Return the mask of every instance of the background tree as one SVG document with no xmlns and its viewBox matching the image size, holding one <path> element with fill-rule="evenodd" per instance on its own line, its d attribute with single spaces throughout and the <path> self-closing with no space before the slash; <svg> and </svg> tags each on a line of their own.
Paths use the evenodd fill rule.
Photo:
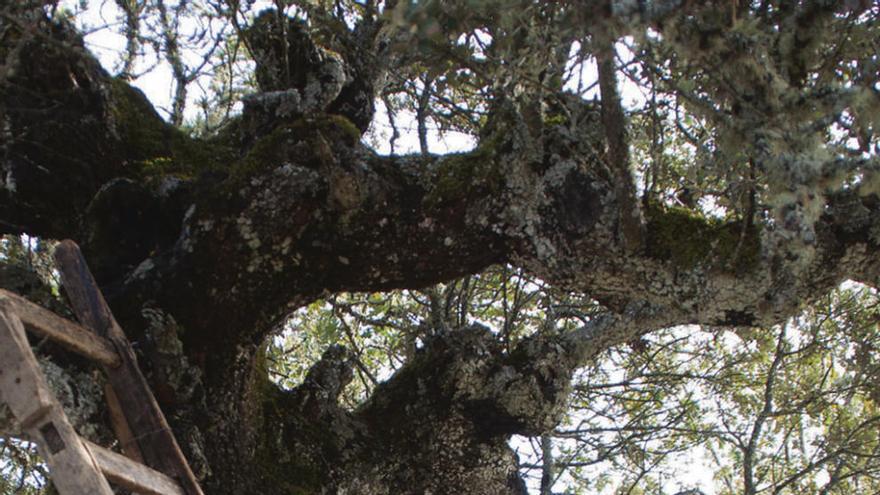
<svg viewBox="0 0 880 495">
<path fill-rule="evenodd" d="M 833 292 L 845 279 L 876 287 L 880 267 L 876 119 L 878 114 L 877 7 L 868 2 L 530 2 L 518 0 L 467 2 L 278 2 L 262 12 L 252 2 L 174 1 L 118 2 L 123 45 L 115 78 L 88 52 L 74 24 L 82 19 L 75 8 L 34 1 L 0 7 L 1 226 L 5 234 L 3 284 L 63 312 L 51 269 L 34 262 L 58 237 L 80 241 L 115 313 L 141 352 L 140 359 L 184 449 L 209 493 L 393 492 L 522 493 L 529 475 L 545 494 L 564 485 L 626 493 L 687 491 L 673 462 L 685 455 L 718 467 L 719 490 L 840 493 L 874 487 L 877 469 L 875 292 Z M 86 368 L 43 344 L 58 387 L 76 391 L 66 404 L 90 436 L 101 442 L 101 411 L 92 407 L 97 388 Z M 162 118 L 130 83 L 147 59 L 167 63 L 175 83 L 167 120 L 183 125 L 191 88 L 197 88 L 200 113 L 181 130 Z M 466 133 L 475 143 L 471 151 L 432 155 L 432 130 Z M 394 155 L 407 111 L 415 122 L 418 154 Z M 391 154 L 376 152 L 380 120 L 389 124 Z M 533 459 L 523 450 L 530 441 L 507 443 L 515 435 L 535 438 Z"/>
</svg>

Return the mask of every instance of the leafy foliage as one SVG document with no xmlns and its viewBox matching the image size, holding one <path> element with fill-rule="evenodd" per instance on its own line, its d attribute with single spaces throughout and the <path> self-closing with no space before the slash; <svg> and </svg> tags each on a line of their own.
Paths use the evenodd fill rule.
<svg viewBox="0 0 880 495">
<path fill-rule="evenodd" d="M 42 463 L 33 446 L 21 441 L 0 436 L 0 492 L 8 494 L 25 495 L 36 495 L 44 493 L 52 493 L 50 486 L 46 481 L 48 477 L 45 467 Z"/>
</svg>

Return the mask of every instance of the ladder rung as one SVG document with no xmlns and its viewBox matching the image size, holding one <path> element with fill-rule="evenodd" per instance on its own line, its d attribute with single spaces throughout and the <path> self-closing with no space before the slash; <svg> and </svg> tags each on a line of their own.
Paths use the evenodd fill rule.
<svg viewBox="0 0 880 495">
<path fill-rule="evenodd" d="M 109 481 L 129 490 L 146 495 L 185 495 L 179 484 L 172 478 L 151 468 L 110 450 L 82 439 L 83 444 L 89 449 L 99 468 Z"/>
<path fill-rule="evenodd" d="M 122 413 L 136 439 L 141 457 L 145 464 L 177 479 L 187 495 L 204 495 L 183 454 L 145 378 L 139 368 L 135 354 L 124 332 L 115 319 L 93 277 L 79 248 L 72 240 L 60 241 L 55 250 L 55 257 L 63 285 L 72 309 L 83 325 L 109 340 L 117 351 L 122 362 L 118 367 L 107 369 L 108 382 L 114 390 Z"/>
<path fill-rule="evenodd" d="M 61 317 L 33 303 L 14 293 L 0 289 L 0 304 L 4 303 L 9 305 L 28 329 L 38 335 L 48 337 L 68 349 L 91 359 L 105 366 L 116 367 L 120 364 L 121 360 L 114 346 L 106 339 L 78 324 Z"/>
</svg>

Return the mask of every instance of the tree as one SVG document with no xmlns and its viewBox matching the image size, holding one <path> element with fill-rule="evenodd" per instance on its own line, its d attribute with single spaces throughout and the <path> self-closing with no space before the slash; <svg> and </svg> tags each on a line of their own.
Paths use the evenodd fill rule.
<svg viewBox="0 0 880 495">
<path fill-rule="evenodd" d="M 208 66 L 216 70 L 221 102 L 235 100 L 235 56 L 252 56 L 255 91 L 241 98 L 242 112 L 206 112 L 197 138 L 167 123 L 128 81 L 133 63 L 114 78 L 91 56 L 63 10 L 46 1 L 0 6 L 0 119 L 3 123 L 0 225 L 4 233 L 80 241 L 117 317 L 142 350 L 141 361 L 208 493 L 393 492 L 524 493 L 516 457 L 506 442 L 513 435 L 540 435 L 552 431 L 565 415 L 574 376 L 615 345 L 640 349 L 651 332 L 679 325 L 766 328 L 757 340 L 775 342 L 776 373 L 793 351 L 777 326 L 848 279 L 876 286 L 880 272 L 876 119 L 880 109 L 876 48 L 880 10 L 869 2 L 534 2 L 514 0 L 467 2 L 276 2 L 275 9 L 252 13 L 240 2 L 124 2 L 128 61 L 150 39 L 170 63 L 178 86 L 170 120 L 181 123 L 187 85 Z M 341 406 L 340 395 L 356 373 L 369 376 L 353 345 L 327 347 L 295 388 L 270 380 L 274 337 L 294 310 L 337 294 L 334 311 L 346 310 L 345 294 L 421 288 L 440 284 L 424 292 L 429 318 L 400 336 L 403 362 L 386 381 L 364 387 L 368 397 L 354 409 Z M 547 285 L 548 300 L 526 315 L 541 323 L 483 327 L 450 310 L 455 302 L 468 306 L 466 278 L 505 263 Z M 376 100 L 393 114 L 412 107 L 422 139 L 417 155 L 379 155 L 362 138 L 375 117 Z M 189 9 L 225 20 L 228 31 L 208 44 L 207 59 L 231 62 L 186 67 L 177 18 Z M 469 152 L 431 155 L 426 136 L 429 125 L 470 133 L 478 144 Z M 760 455 L 761 426 L 754 426 L 739 465 L 755 483 L 765 479 L 749 465 Z M 627 108 L 619 85 L 629 79 L 647 94 L 643 106 Z M 146 35 L 139 20 L 155 15 L 158 36 Z M 524 302 L 505 299 L 504 311 L 522 311 Z M 731 430 L 727 438 L 742 447 L 742 435 Z"/>
</svg>

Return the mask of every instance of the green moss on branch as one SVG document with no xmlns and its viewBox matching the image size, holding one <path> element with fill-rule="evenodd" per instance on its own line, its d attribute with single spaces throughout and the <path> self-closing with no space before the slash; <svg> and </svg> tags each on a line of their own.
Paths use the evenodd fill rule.
<svg viewBox="0 0 880 495">
<path fill-rule="evenodd" d="M 655 259 L 666 260 L 681 268 L 690 268 L 700 265 L 712 265 L 735 271 L 751 268 L 758 262 L 760 255 L 760 242 L 757 228 L 753 225 L 744 225 L 742 220 L 728 221 L 704 217 L 697 212 L 683 208 L 653 205 L 645 210 L 647 225 L 647 236 L 646 240 L 647 254 Z"/>
<path fill-rule="evenodd" d="M 471 197 L 478 197 L 485 194 L 496 192 L 502 188 L 505 182 L 504 176 L 497 158 L 497 142 L 489 141 L 480 145 L 476 150 L 465 153 L 450 154 L 439 161 L 434 175 L 433 186 L 424 199 L 425 204 L 430 207 L 437 207 L 447 203 L 454 202 Z"/>
<path fill-rule="evenodd" d="M 126 151 L 131 178 L 146 179 L 170 176 L 189 178 L 196 176 L 202 172 L 219 168 L 228 165 L 233 159 L 234 154 L 231 148 L 215 143 L 210 144 L 191 137 L 163 120 L 156 112 L 144 95 L 137 89 L 120 79 L 109 79 L 111 97 L 110 113 L 113 120 L 114 128 L 120 141 L 126 144 Z"/>
</svg>

